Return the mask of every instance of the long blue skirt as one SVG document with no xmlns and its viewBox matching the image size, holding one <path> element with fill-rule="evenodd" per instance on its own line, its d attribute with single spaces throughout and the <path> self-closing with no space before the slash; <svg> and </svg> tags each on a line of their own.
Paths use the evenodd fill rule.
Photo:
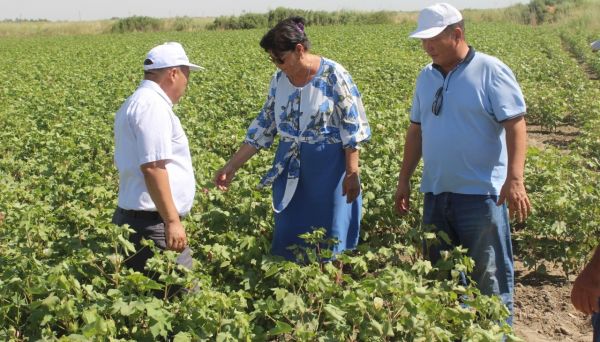
<svg viewBox="0 0 600 342">
<path fill-rule="evenodd" d="M 275 225 L 272 244 L 272 254 L 284 257 L 289 260 L 296 260 L 294 253 L 288 248 L 294 245 L 307 246 L 298 235 L 313 231 L 318 228 L 325 228 L 327 232 L 326 238 L 335 238 L 340 242 L 332 248 L 334 254 L 350 249 L 354 249 L 358 243 L 360 226 L 362 201 L 361 195 L 351 204 L 346 203 L 346 196 L 342 196 L 342 184 L 345 174 L 345 154 L 341 143 L 331 144 L 320 143 L 314 144 L 302 142 L 300 146 L 300 173 L 298 185 L 292 199 L 286 208 L 279 213 L 275 213 Z M 287 178 L 287 166 L 284 171 L 275 181 L 272 186 L 273 203 L 279 203 L 284 194 Z M 290 142 L 280 141 L 274 162 L 281 160 L 290 147 Z"/>
</svg>

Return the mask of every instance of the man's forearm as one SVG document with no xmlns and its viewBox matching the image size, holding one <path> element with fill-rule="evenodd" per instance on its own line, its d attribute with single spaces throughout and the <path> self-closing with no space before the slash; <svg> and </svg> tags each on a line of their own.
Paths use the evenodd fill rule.
<svg viewBox="0 0 600 342">
<path fill-rule="evenodd" d="M 404 147 L 403 158 L 399 176 L 399 182 L 408 183 L 420 160 L 422 155 L 422 139 L 420 126 L 412 123 L 407 131 Z"/>
<path fill-rule="evenodd" d="M 508 121 L 503 124 L 506 132 L 506 138 L 508 158 L 508 162 L 507 179 L 510 180 L 524 181 L 524 172 L 527 144 L 527 138 L 526 125 L 524 117 L 520 117 Z"/>
<path fill-rule="evenodd" d="M 156 161 L 158 162 L 148 163 L 141 166 L 146 186 L 151 197 L 160 215 L 165 223 L 180 222 L 179 214 L 175 206 L 171 192 L 168 174 L 165 161 Z"/>
</svg>

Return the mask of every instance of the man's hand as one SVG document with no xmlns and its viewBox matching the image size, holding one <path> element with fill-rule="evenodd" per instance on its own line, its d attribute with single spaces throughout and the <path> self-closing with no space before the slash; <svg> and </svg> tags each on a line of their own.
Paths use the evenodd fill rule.
<svg viewBox="0 0 600 342">
<path fill-rule="evenodd" d="M 178 252 L 182 252 L 186 247 L 188 243 L 184 227 L 180 221 L 169 223 L 165 223 L 166 250 L 173 250 Z"/>
<path fill-rule="evenodd" d="M 399 181 L 397 187 L 395 195 L 395 208 L 397 212 L 401 215 L 407 214 L 410 209 L 410 183 L 406 182 Z"/>
<path fill-rule="evenodd" d="M 165 225 L 165 231 L 166 249 L 181 252 L 187 245 L 187 240 L 184 228 L 180 221 L 179 214 L 175 205 L 170 188 L 169 177 L 166 167 L 167 160 L 159 160 L 159 161 L 143 164 L 141 168 L 148 191 Z"/>
<path fill-rule="evenodd" d="M 506 200 L 509 210 L 509 214 L 510 218 L 517 219 L 519 223 L 525 221 L 531 212 L 531 206 L 523 181 L 515 179 L 507 179 L 502 188 L 498 200 L 497 205 L 502 205 Z"/>
<path fill-rule="evenodd" d="M 571 292 L 571 301 L 576 309 L 586 314 L 596 313 L 600 312 L 599 302 L 600 296 L 600 269 L 596 269 L 590 264 L 588 264 L 579 275 L 576 279 Z"/>
<path fill-rule="evenodd" d="M 525 221 L 528 216 L 531 212 L 531 206 L 524 184 L 524 171 L 527 146 L 527 138 L 526 123 L 523 115 L 507 120 L 502 123 L 506 134 L 506 143 L 508 155 L 507 173 L 507 177 L 499 195 L 497 205 L 499 206 L 507 202 L 510 218 L 517 219 L 519 223 Z"/>
<path fill-rule="evenodd" d="M 356 171 L 351 173 L 347 173 L 344 178 L 342 186 L 343 186 L 342 191 L 342 195 L 347 197 L 346 202 L 350 203 L 354 202 L 360 193 L 361 189 L 360 188 L 360 184 L 358 174 Z"/>
<path fill-rule="evenodd" d="M 598 303 L 600 296 L 600 247 L 597 247 L 591 260 L 585 267 L 576 279 L 571 292 L 571 300 L 575 308 L 583 313 L 590 314 L 594 312 L 600 312 L 599 303 Z"/>
</svg>

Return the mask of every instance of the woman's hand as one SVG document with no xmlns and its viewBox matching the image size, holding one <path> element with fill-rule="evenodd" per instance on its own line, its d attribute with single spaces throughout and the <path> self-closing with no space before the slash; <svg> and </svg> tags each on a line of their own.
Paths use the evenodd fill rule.
<svg viewBox="0 0 600 342">
<path fill-rule="evenodd" d="M 226 191 L 235 175 L 236 171 L 249 160 L 252 156 L 258 152 L 258 149 L 248 144 L 244 143 L 225 165 L 224 167 L 217 171 L 214 177 L 213 181 L 215 185 L 219 190 Z"/>
<path fill-rule="evenodd" d="M 354 202 L 360 193 L 361 192 L 358 172 L 353 172 L 351 173 L 347 173 L 344 178 L 342 186 L 343 191 L 342 195 L 347 197 L 346 202 L 350 203 Z"/>
<path fill-rule="evenodd" d="M 230 184 L 235 175 L 236 169 L 229 165 L 229 163 L 224 166 L 224 167 L 217 171 L 214 177 L 213 181 L 218 189 L 222 191 L 227 191 Z"/>
</svg>

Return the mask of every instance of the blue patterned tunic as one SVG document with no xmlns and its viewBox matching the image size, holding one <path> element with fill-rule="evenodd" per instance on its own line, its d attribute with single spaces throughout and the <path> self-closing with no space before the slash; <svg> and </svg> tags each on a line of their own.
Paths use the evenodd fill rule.
<svg viewBox="0 0 600 342">
<path fill-rule="evenodd" d="M 341 241 L 333 250 L 338 252 L 355 247 L 358 241 L 362 200 L 360 196 L 355 202 L 347 204 L 342 192 L 342 183 L 345 173 L 345 148 L 358 148 L 371 137 L 370 131 L 360 94 L 350 75 L 342 66 L 331 60 L 322 58 L 319 70 L 310 82 L 301 88 L 292 85 L 286 75 L 279 69 L 272 78 L 267 99 L 258 116 L 249 127 L 245 142 L 258 149 L 271 147 L 277 133 L 281 138 L 271 170 L 262 178 L 259 187 L 273 185 L 273 208 L 275 212 L 275 224 L 272 253 L 294 259 L 287 247 L 303 244 L 298 235 L 320 227 L 326 228 L 329 236 Z"/>
</svg>

